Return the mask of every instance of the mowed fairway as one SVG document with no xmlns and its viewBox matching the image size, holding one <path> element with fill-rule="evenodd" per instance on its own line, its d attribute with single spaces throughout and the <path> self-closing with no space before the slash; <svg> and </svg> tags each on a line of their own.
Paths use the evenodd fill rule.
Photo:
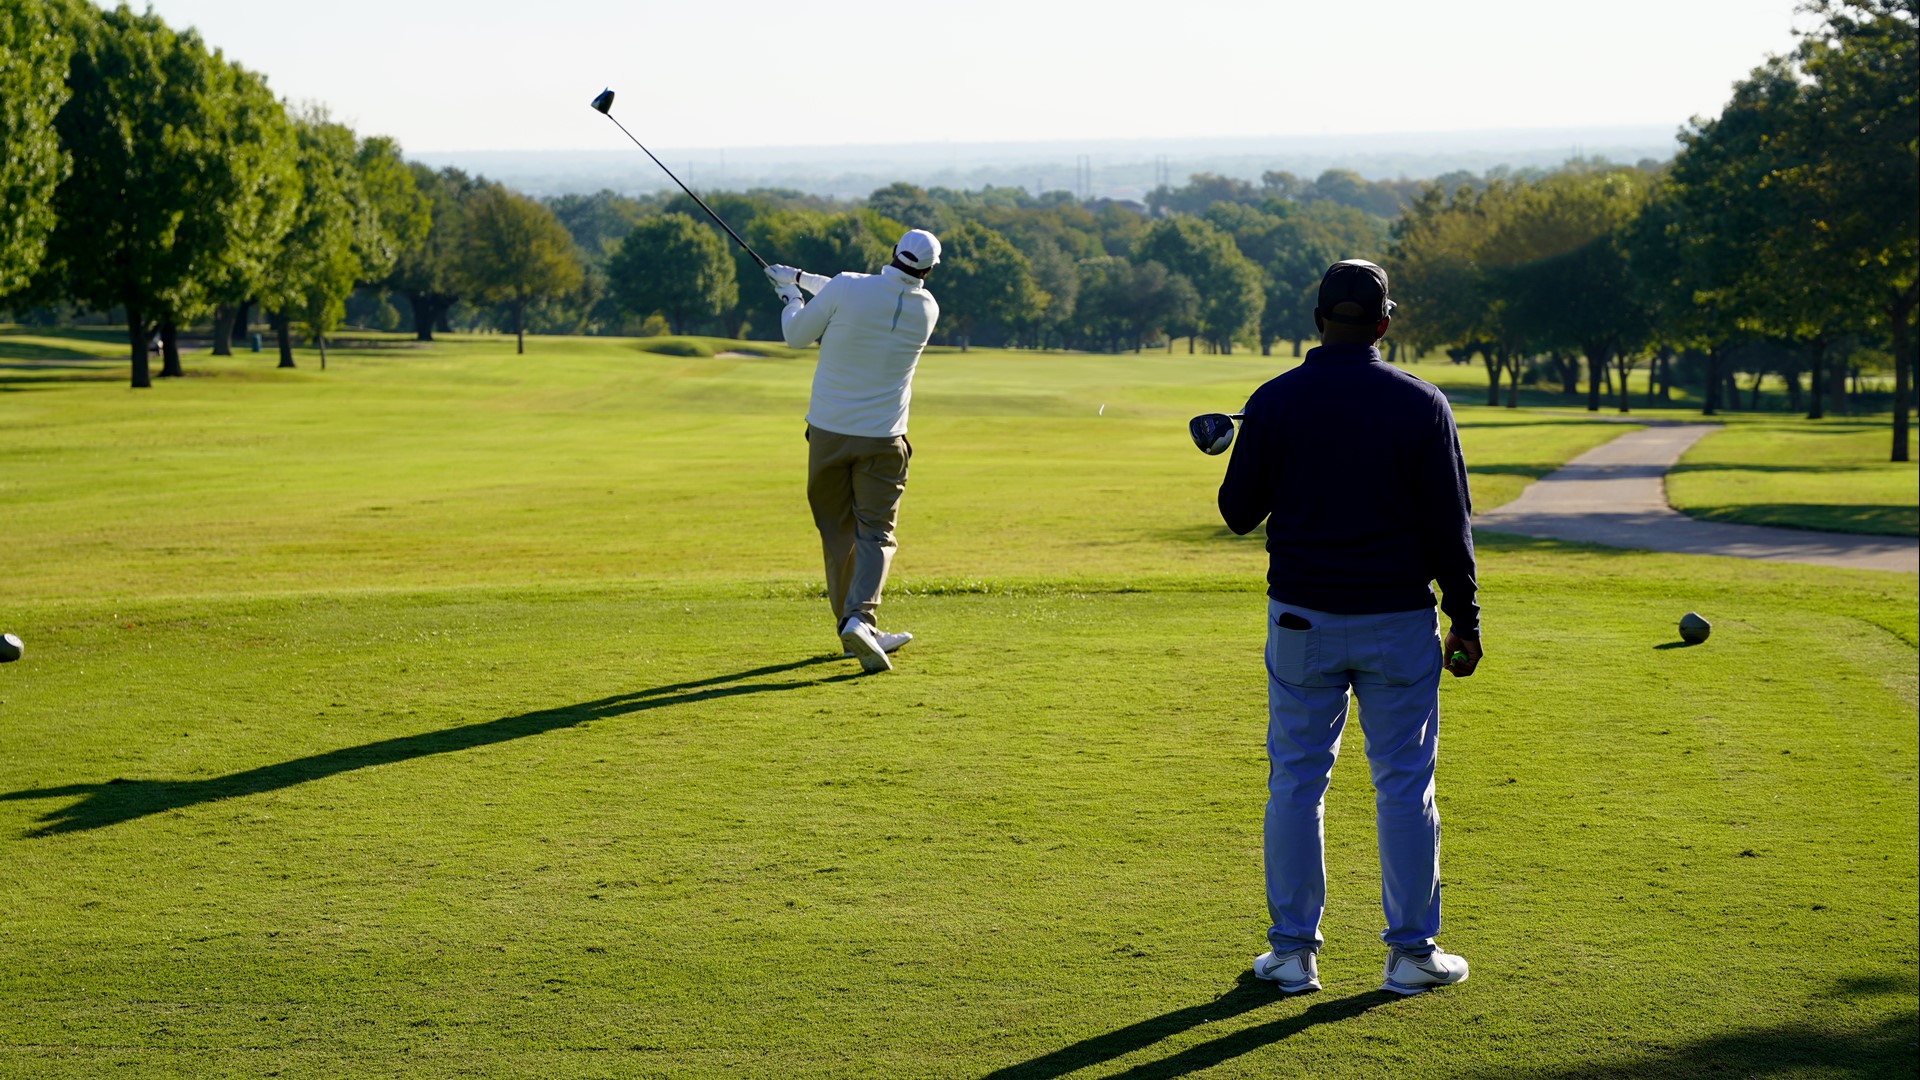
<svg viewBox="0 0 1920 1080">
<path fill-rule="evenodd" d="M 1288 1000 L 1246 974 L 1264 934 L 1259 831 L 1264 789 L 1263 554 L 1257 539 L 1226 536 L 1212 507 L 1222 461 L 1194 452 L 1183 426 L 1193 412 L 1236 409 L 1280 358 L 932 353 L 916 385 L 913 473 L 884 623 L 919 635 L 886 677 L 837 659 L 801 484 L 808 361 L 655 356 L 624 340 L 483 339 L 334 351 L 330 372 L 189 356 L 190 378 L 135 394 L 102 344 L 1 338 L 0 399 L 0 519 L 8 523 L 0 625 L 27 640 L 25 660 L 0 668 L 0 1074 L 24 1076 L 1674 1076 L 1911 1076 L 1916 1066 L 1916 596 L 1913 576 L 1618 552 L 1482 536 L 1488 665 L 1442 689 L 1447 945 L 1473 961 L 1471 982 L 1411 1000 L 1379 994 L 1378 880 L 1360 732 L 1351 731 L 1328 803 L 1330 898 L 1320 994 Z M 1482 507 L 1625 429 L 1574 413 L 1457 408 Z M 1675 648 L 1674 620 L 1696 608 L 1716 623 L 1708 645 Z"/>
</svg>

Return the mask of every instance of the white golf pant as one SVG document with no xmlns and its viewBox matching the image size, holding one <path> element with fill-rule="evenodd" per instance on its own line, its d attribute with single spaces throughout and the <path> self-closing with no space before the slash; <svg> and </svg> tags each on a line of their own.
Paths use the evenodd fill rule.
<svg viewBox="0 0 1920 1080">
<path fill-rule="evenodd" d="M 1269 600 L 1266 663 L 1269 676 L 1269 796 L 1264 821 L 1266 894 L 1272 922 L 1268 937 L 1275 952 L 1321 945 L 1320 925 L 1326 898 L 1323 825 L 1325 796 L 1348 714 L 1348 691 L 1358 700 L 1365 745 L 1376 795 L 1376 819 L 1386 943 L 1419 951 L 1429 947 L 1440 926 L 1439 817 L 1434 799 L 1441 650 L 1435 613 L 1432 609 L 1371 615 L 1331 614 Z M 1309 622 L 1310 629 L 1286 629 L 1279 624 L 1287 611 Z"/>
</svg>

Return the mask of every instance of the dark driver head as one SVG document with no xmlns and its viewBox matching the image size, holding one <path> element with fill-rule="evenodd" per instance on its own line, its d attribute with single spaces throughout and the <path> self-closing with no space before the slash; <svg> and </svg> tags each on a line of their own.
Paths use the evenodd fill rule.
<svg viewBox="0 0 1920 1080">
<path fill-rule="evenodd" d="M 609 88 L 604 90 L 592 100 L 591 105 L 596 110 L 609 115 L 615 96 L 614 92 Z"/>
<path fill-rule="evenodd" d="M 1225 414 L 1214 413 L 1197 416 L 1189 421 L 1190 434 L 1197 448 L 1208 455 L 1217 455 L 1223 453 L 1231 446 L 1235 432 L 1235 426 L 1232 418 Z"/>
</svg>

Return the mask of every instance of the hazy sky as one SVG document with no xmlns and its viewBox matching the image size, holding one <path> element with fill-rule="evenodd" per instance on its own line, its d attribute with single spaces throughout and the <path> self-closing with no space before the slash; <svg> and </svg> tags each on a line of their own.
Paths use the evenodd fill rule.
<svg viewBox="0 0 1920 1080">
<path fill-rule="evenodd" d="M 932 3 L 907 0 L 623 0 L 326 0 L 153 0 L 153 9 L 175 27 L 192 26 L 230 58 L 263 72 L 282 97 L 318 100 L 363 134 L 394 134 L 408 151 L 616 148 L 625 141 L 586 104 L 605 85 L 619 91 L 616 113 L 649 146 L 698 147 L 1434 131 L 1679 123 L 1721 109 L 1732 85 L 1768 54 L 1792 48 L 1795 0 L 1616 0 L 1567 4 L 1527 0 L 1265 0 L 1107 0 L 1101 4 L 1008 0 Z"/>
</svg>

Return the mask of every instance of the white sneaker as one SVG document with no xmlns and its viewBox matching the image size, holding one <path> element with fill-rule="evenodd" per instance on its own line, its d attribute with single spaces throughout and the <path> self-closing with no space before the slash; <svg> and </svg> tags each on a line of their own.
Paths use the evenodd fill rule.
<svg viewBox="0 0 1920 1080">
<path fill-rule="evenodd" d="M 881 647 L 883 652 L 891 654 L 913 640 L 914 636 L 911 632 L 900 632 L 896 633 L 880 632 L 876 630 L 875 636 Z M 850 651 L 842 650 L 841 659 L 854 659 L 854 654 Z"/>
<path fill-rule="evenodd" d="M 1436 947 L 1432 953 L 1422 959 L 1395 945 L 1390 950 L 1383 974 L 1382 990 L 1406 996 L 1418 994 L 1435 987 L 1455 984 L 1467 980 L 1470 966 L 1463 957 L 1443 952 Z"/>
<path fill-rule="evenodd" d="M 842 624 L 839 637 L 846 653 L 859 660 L 864 671 L 870 673 L 892 670 L 892 666 L 874 628 L 857 618 L 850 618 Z"/>
<path fill-rule="evenodd" d="M 1253 961 L 1253 973 L 1256 978 L 1277 983 L 1280 989 L 1287 993 L 1317 991 L 1322 988 L 1317 976 L 1317 963 L 1314 951 L 1305 947 L 1276 955 L 1272 950 L 1262 954 Z"/>
</svg>

